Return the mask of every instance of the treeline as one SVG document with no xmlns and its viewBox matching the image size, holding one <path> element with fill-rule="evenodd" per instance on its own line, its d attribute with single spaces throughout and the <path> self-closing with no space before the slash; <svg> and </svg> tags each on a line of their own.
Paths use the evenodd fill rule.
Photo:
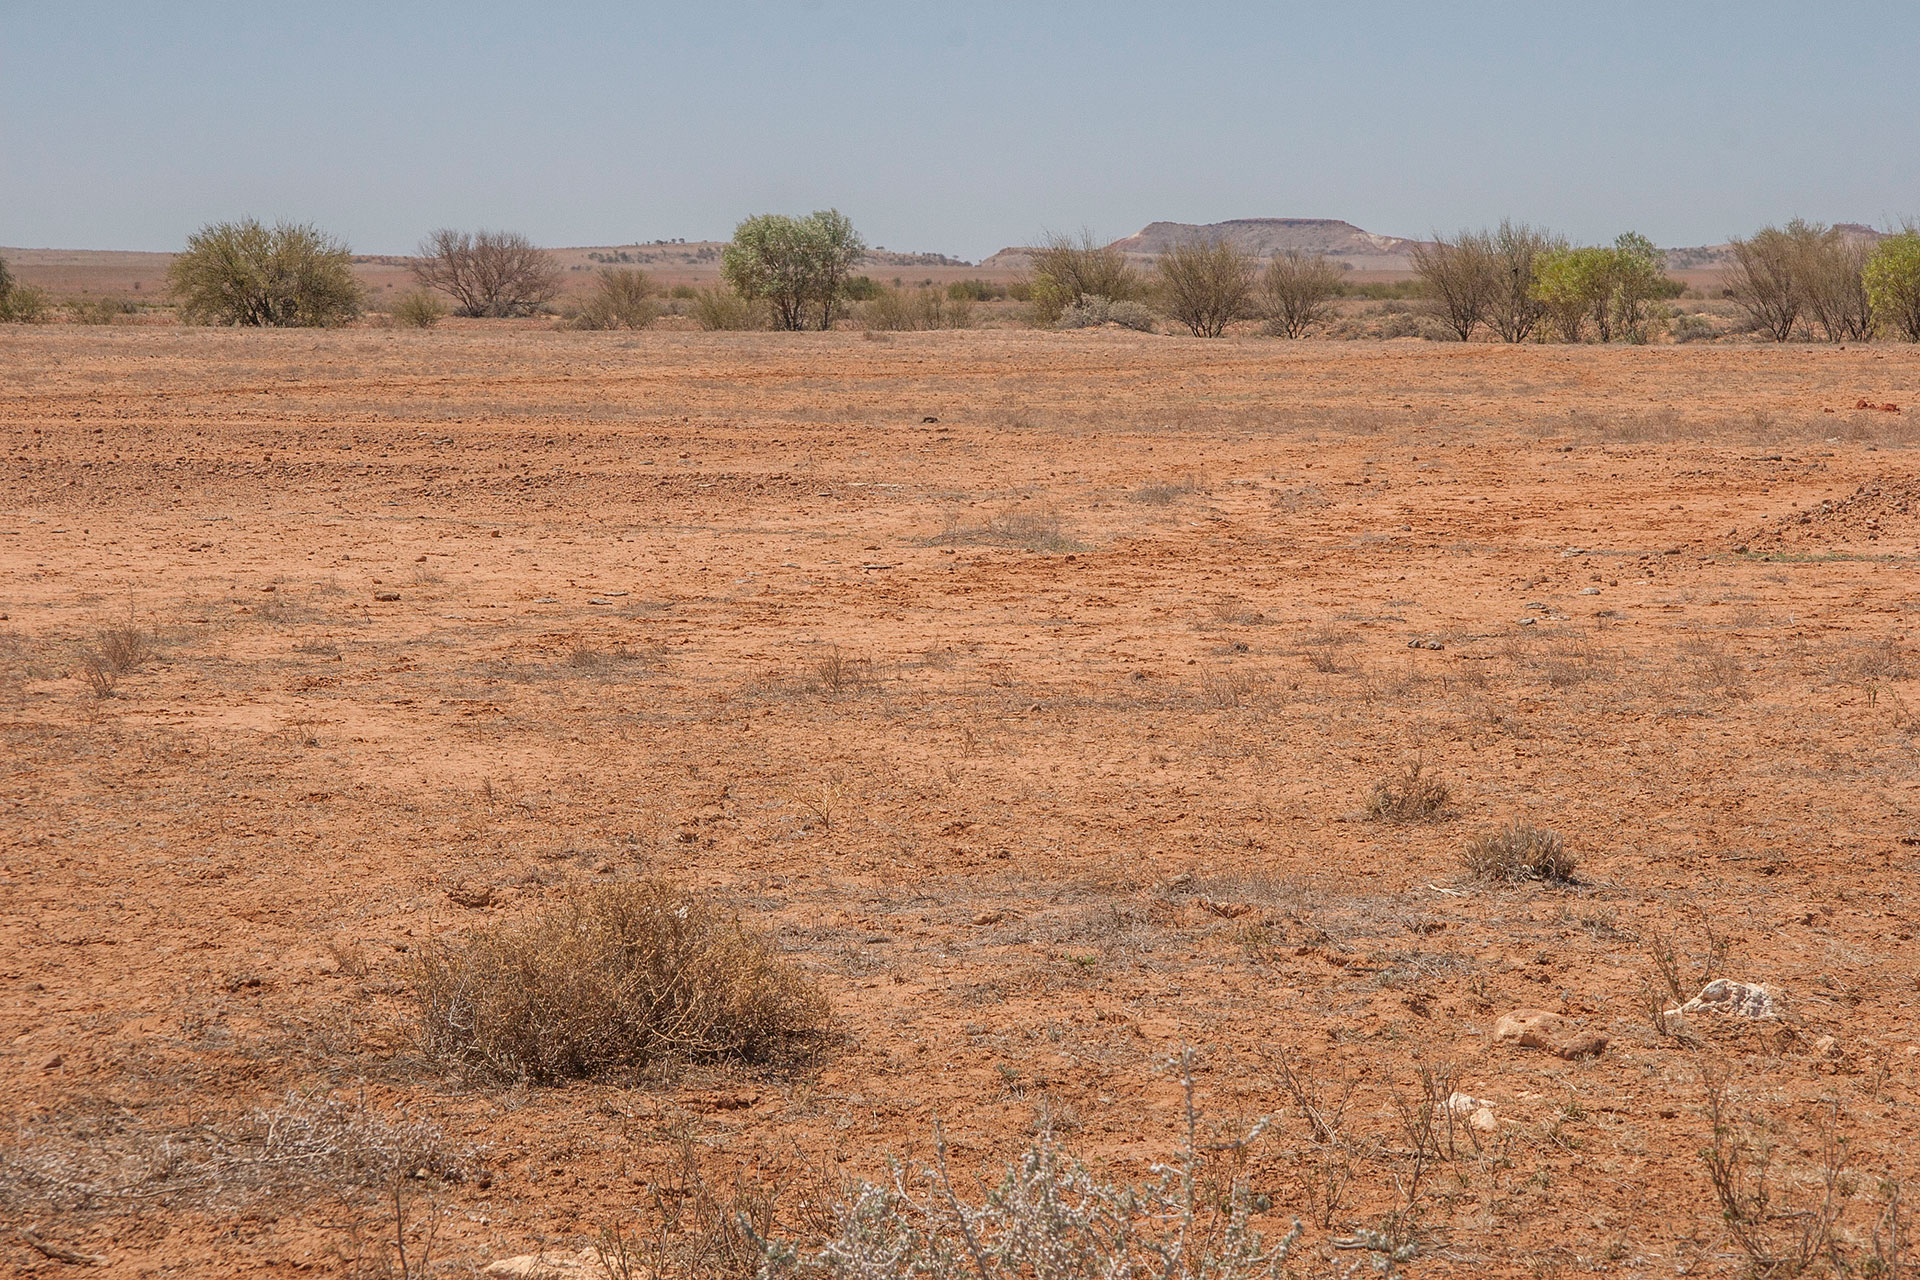
<svg viewBox="0 0 1920 1280">
<path fill-rule="evenodd" d="M 1113 325 L 1151 332 L 1167 323 L 1203 338 L 1251 323 L 1276 337 L 1354 336 L 1353 320 L 1340 318 L 1341 298 L 1371 299 L 1393 322 L 1379 336 L 1414 334 L 1464 340 L 1646 343 L 1669 321 L 1675 341 L 1710 335 L 1715 329 L 1702 316 L 1673 316 L 1666 305 L 1686 290 L 1665 273 L 1663 254 L 1644 236 L 1627 232 L 1606 245 L 1576 245 L 1556 233 L 1513 221 L 1419 244 L 1412 252 L 1415 280 L 1355 285 L 1343 265 L 1323 256 L 1286 252 L 1261 261 L 1221 239 L 1179 243 L 1144 270 L 1112 245 L 1056 234 L 1035 249 L 1027 277 L 1007 285 L 975 280 L 914 289 L 882 284 L 855 272 L 868 248 L 845 215 L 826 209 L 802 217 L 768 214 L 745 219 L 720 253 L 721 284 L 662 292 L 642 269 L 609 263 L 561 313 L 563 324 L 582 329 L 645 328 L 669 309 L 706 329 L 830 329 L 850 318 L 874 330 L 965 328 L 974 323 L 978 303 L 1015 303 L 1030 324 L 1066 329 Z M 1774 340 L 1864 341 L 1883 335 L 1920 343 L 1920 226 L 1873 240 L 1840 228 L 1795 220 L 1733 241 L 1722 297 L 1744 316 L 1746 330 Z M 263 326 L 327 326 L 353 322 L 369 304 L 347 247 L 308 224 L 265 225 L 250 219 L 201 227 L 169 267 L 168 290 L 187 323 Z M 495 318 L 551 313 L 565 277 L 555 257 L 516 232 L 438 229 L 406 261 L 417 286 L 395 300 L 388 314 L 395 323 L 430 328 L 448 314 Z M 0 259 L 0 320 L 42 322 L 52 311 L 46 292 L 15 282 Z M 107 324 L 131 307 L 116 299 L 91 299 L 67 305 L 72 320 Z"/>
<path fill-rule="evenodd" d="M 1544 335 L 1562 341 L 1647 341 L 1655 301 L 1679 297 L 1685 288 L 1663 274 L 1663 256 L 1645 237 L 1629 232 L 1605 247 L 1576 247 L 1548 232 L 1504 221 L 1497 229 L 1438 239 L 1414 249 L 1414 266 L 1435 311 L 1462 341 L 1483 326 L 1507 343 Z M 1912 225 L 1873 244 L 1865 237 L 1798 219 L 1731 242 L 1732 263 L 1724 274 L 1723 295 L 1744 313 L 1749 329 L 1773 340 L 1866 341 L 1882 335 L 1920 342 L 1920 230 Z"/>
</svg>

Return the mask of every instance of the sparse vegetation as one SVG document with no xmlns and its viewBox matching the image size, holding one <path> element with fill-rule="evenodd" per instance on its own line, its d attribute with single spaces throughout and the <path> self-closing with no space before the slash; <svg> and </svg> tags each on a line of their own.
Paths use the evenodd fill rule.
<svg viewBox="0 0 1920 1280">
<path fill-rule="evenodd" d="M 1502 340 L 1509 343 L 1525 342 L 1533 333 L 1547 311 L 1534 286 L 1541 262 L 1565 248 L 1565 239 L 1535 227 L 1503 220 L 1487 241 L 1495 281 L 1487 306 L 1487 321 Z"/>
<path fill-rule="evenodd" d="M 1469 842 L 1463 851 L 1462 858 L 1468 872 L 1478 879 L 1507 883 L 1530 880 L 1564 883 L 1571 881 L 1578 861 L 1557 833 L 1517 820 L 1510 825 L 1481 835 Z"/>
<path fill-rule="evenodd" d="M 395 322 L 405 327 L 424 329 L 431 329 L 447 316 L 449 308 L 438 293 L 422 288 L 408 291 L 400 295 L 393 304 L 392 315 Z"/>
<path fill-rule="evenodd" d="M 133 314 L 136 308 L 124 299 L 103 296 L 78 298 L 66 304 L 70 320 L 77 324 L 102 326 L 115 324 L 122 316 Z"/>
<path fill-rule="evenodd" d="M 675 1064 L 729 1059 L 752 1064 L 776 1063 L 820 1039 L 828 1023 L 827 1004 L 812 982 L 776 955 L 767 942 L 728 917 L 702 894 L 664 881 L 651 880 L 572 889 L 527 921 L 483 927 L 427 949 L 412 974 L 421 1039 L 426 1050 L 502 1077 L 543 1083 Z"/>
<path fill-rule="evenodd" d="M 169 287 L 186 322 L 244 326 L 326 326 L 344 324 L 360 315 L 365 294 L 352 273 L 348 248 L 307 224 L 281 223 L 269 228 L 250 218 L 237 222 L 211 224 L 194 233 L 168 269 Z"/>
<path fill-rule="evenodd" d="M 1334 301 L 1341 293 L 1342 283 L 1340 270 L 1327 258 L 1291 250 L 1273 257 L 1260 280 L 1260 299 L 1270 333 L 1295 340 L 1303 337 L 1313 328 L 1327 323 L 1334 315 Z"/>
<path fill-rule="evenodd" d="M 929 287 L 906 289 L 882 287 L 876 290 L 872 298 L 861 305 L 859 319 L 867 329 L 883 332 L 970 328 L 973 322 L 973 300 L 964 293 L 959 295 Z"/>
<path fill-rule="evenodd" d="M 593 287 L 569 321 L 571 327 L 584 330 L 645 329 L 659 316 L 660 308 L 652 281 L 644 271 L 631 267 L 601 268 L 597 275 Z"/>
<path fill-rule="evenodd" d="M 13 275 L 5 259 L 0 259 L 0 323 L 38 324 L 46 321 L 50 312 L 48 296 L 43 289 L 19 282 Z"/>
<path fill-rule="evenodd" d="M 1182 242 L 1161 256 L 1155 264 L 1165 311 L 1195 337 L 1218 338 L 1227 325 L 1250 314 L 1259 271 L 1256 263 L 1225 239 L 1212 242 Z"/>
<path fill-rule="evenodd" d="M 1297 1219 L 1288 1235 L 1270 1243 L 1252 1224 L 1261 1203 L 1243 1173 L 1230 1167 L 1223 1177 L 1207 1168 L 1241 1153 L 1263 1128 L 1217 1148 L 1203 1148 L 1190 1075 L 1186 1076 L 1186 1142 L 1178 1160 L 1159 1167 L 1156 1181 L 1132 1187 L 1105 1182 L 1061 1149 L 1050 1124 L 976 1201 L 952 1171 L 944 1136 L 938 1140 L 931 1168 L 897 1168 L 891 1181 L 861 1185 L 841 1213 L 838 1228 L 817 1252 L 776 1244 L 766 1274 L 839 1280 L 1018 1280 L 1042 1275 L 1057 1280 L 1098 1280 L 1120 1276 L 1149 1276 L 1167 1280 L 1278 1280 L 1302 1232 Z"/>
<path fill-rule="evenodd" d="M 744 331 L 767 327 L 763 315 L 754 302 L 729 289 L 718 287 L 710 287 L 697 292 L 692 300 L 694 318 L 701 328 L 708 331 Z"/>
<path fill-rule="evenodd" d="M 1099 327 L 1109 323 L 1139 332 L 1152 333 L 1157 328 L 1154 313 L 1144 304 L 1129 300 L 1115 301 L 1099 295 L 1086 295 L 1060 313 L 1055 323 L 1057 328 L 1069 330 Z"/>
<path fill-rule="evenodd" d="M 1423 761 L 1416 759 L 1399 774 L 1376 784 L 1368 799 L 1366 811 L 1370 819 L 1397 823 L 1421 823 L 1438 821 L 1448 816 L 1452 793 L 1447 783 L 1427 771 Z"/>
<path fill-rule="evenodd" d="M 1108 307 L 1120 302 L 1139 302 L 1145 291 L 1144 283 L 1119 249 L 1098 243 L 1090 232 L 1083 232 L 1078 240 L 1061 234 L 1049 235 L 1034 252 L 1031 277 L 1027 284 L 1036 322 L 1046 327 L 1058 323 L 1069 309 L 1080 307 L 1091 299 L 1104 300 Z"/>
<path fill-rule="evenodd" d="M 1864 340 L 1876 330 L 1872 287 L 1865 276 L 1872 260 L 1865 244 L 1840 228 L 1793 219 L 1783 227 L 1768 226 L 1748 238 L 1732 241 L 1734 261 L 1727 274 L 1727 294 L 1747 315 L 1750 326 L 1775 341 L 1785 342 L 1817 326 L 1828 341 Z"/>
<path fill-rule="evenodd" d="M 1436 234 L 1431 242 L 1416 243 L 1411 252 L 1413 266 L 1422 283 L 1422 293 L 1432 311 L 1460 341 L 1468 341 L 1487 316 L 1501 284 L 1492 244 L 1485 233 L 1462 232 L 1452 241 Z"/>
<path fill-rule="evenodd" d="M 1555 335 L 1565 342 L 1581 342 L 1589 322 L 1598 341 L 1605 343 L 1619 339 L 1639 344 L 1649 337 L 1650 302 L 1673 291 L 1663 273 L 1660 254 L 1644 236 L 1625 232 L 1609 247 L 1547 247 L 1535 256 L 1532 293 Z"/>
<path fill-rule="evenodd" d="M 523 233 L 486 230 L 468 232 L 442 227 L 430 233 L 422 243 L 410 269 L 421 286 L 451 295 L 459 315 L 470 317 L 512 317 L 532 314 L 559 294 L 562 275 L 551 255 L 535 246 Z"/>
</svg>

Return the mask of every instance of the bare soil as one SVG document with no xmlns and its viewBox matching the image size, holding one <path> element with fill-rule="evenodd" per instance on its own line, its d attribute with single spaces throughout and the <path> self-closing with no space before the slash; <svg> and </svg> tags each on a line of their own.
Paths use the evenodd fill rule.
<svg viewBox="0 0 1920 1280">
<path fill-rule="evenodd" d="M 940 1123 L 958 1168 L 987 1170 L 1045 1123 L 1114 1178 L 1138 1178 L 1180 1145 L 1180 1089 L 1165 1061 L 1192 1044 L 1208 1126 L 1274 1121 L 1243 1163 L 1276 1231 L 1306 1219 L 1298 1275 L 1339 1274 L 1361 1230 L 1402 1230 L 1413 1275 L 1738 1274 L 1750 1264 L 1708 1181 L 1711 1080 L 1740 1134 L 1770 1133 L 1778 1215 L 1822 1203 L 1825 1124 L 1847 1139 L 1832 1248 L 1861 1266 L 1893 1180 L 1914 1178 L 1920 687 L 1915 351 L 1904 346 L 1583 348 L 1201 341 L 1112 333 L 571 334 L 501 324 L 424 332 L 253 333 L 151 328 L 0 330 L 0 1178 L 0 1271 L 123 1276 L 370 1274 L 432 1226 L 434 1275 L 654 1222 L 684 1149 L 716 1184 L 791 1188 L 884 1174 L 889 1156 L 927 1156 Z M 569 884 L 653 874 L 702 885 L 819 979 L 840 1032 L 815 1058 L 774 1073 L 715 1068 L 549 1089 L 489 1083 L 419 1056 L 410 1022 L 408 960 L 426 941 L 528 912 Z M 1557 832 L 1579 860 L 1574 884 L 1477 882 L 1462 863 L 1470 839 L 1518 819 Z M 1767 985 L 1781 1016 L 1664 1024 L 1657 1011 L 1715 976 Z M 1411 1130 L 1435 1086 L 1491 1102 L 1492 1129 L 1455 1125 L 1411 1192 Z M 1541 1008 L 1610 1043 L 1580 1061 L 1490 1040 L 1496 1017 Z M 1370 797 L 1417 761 L 1450 797 L 1431 822 L 1369 820 Z M 1337 1132 L 1317 1132 L 1284 1082 L 1286 1065 L 1328 1101 L 1353 1090 Z M 150 646 L 101 674 L 109 630 Z M 1763 1220 L 1783 1240 L 1815 1218 Z"/>
</svg>

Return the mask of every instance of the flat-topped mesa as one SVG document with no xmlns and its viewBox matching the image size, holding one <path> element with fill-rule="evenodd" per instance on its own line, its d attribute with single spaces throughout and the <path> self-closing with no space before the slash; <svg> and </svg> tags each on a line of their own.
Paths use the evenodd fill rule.
<svg viewBox="0 0 1920 1280">
<path fill-rule="evenodd" d="M 1186 241 L 1223 241 L 1250 255 L 1266 258 L 1289 250 L 1345 258 L 1406 257 L 1417 241 L 1367 232 L 1344 220 L 1311 218 L 1246 218 L 1201 225 L 1162 221 L 1152 223 L 1134 235 L 1114 242 L 1115 247 L 1128 254 L 1159 255 Z"/>
<path fill-rule="evenodd" d="M 1342 220 L 1319 218 L 1244 218 L 1206 224 L 1155 221 L 1133 235 L 1112 242 L 1112 246 L 1131 257 L 1154 259 L 1182 242 L 1227 242 L 1245 254 L 1264 259 L 1291 251 L 1323 255 L 1361 270 L 1410 271 L 1411 251 L 1417 240 L 1371 233 Z M 1031 264 L 1032 247 L 1012 245 L 982 262 L 982 268 L 1023 269 Z"/>
</svg>

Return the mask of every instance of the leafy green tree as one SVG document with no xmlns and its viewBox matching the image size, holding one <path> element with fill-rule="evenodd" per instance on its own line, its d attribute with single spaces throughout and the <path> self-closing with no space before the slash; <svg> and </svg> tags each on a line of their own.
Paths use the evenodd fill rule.
<svg viewBox="0 0 1920 1280">
<path fill-rule="evenodd" d="M 308 224 L 281 223 L 269 228 L 252 218 L 236 222 L 210 224 L 195 232 L 168 269 L 169 286 L 187 322 L 252 326 L 326 326 L 346 323 L 360 314 L 365 293 L 352 275 L 349 249 Z"/>
<path fill-rule="evenodd" d="M 1648 339 L 1649 304 L 1665 292 L 1664 257 L 1648 238 L 1635 232 L 1627 232 L 1617 237 L 1612 248 L 1611 309 L 1613 322 L 1610 328 L 1627 342 L 1643 343 Z"/>
<path fill-rule="evenodd" d="M 847 284 L 866 247 L 848 219 L 836 210 L 825 210 L 800 218 L 770 214 L 748 218 L 737 226 L 731 243 L 722 252 L 722 276 L 741 298 L 767 303 L 778 329 L 797 330 L 809 327 L 830 328 L 837 309 L 845 299 Z"/>
<path fill-rule="evenodd" d="M 1597 339 L 1604 344 L 1618 337 L 1629 342 L 1645 342 L 1649 330 L 1649 303 L 1671 291 L 1663 270 L 1663 256 L 1646 237 L 1630 232 L 1619 236 L 1611 247 L 1557 248 L 1542 255 L 1536 262 L 1532 292 L 1543 307 L 1549 328 L 1564 342 L 1580 342 L 1590 321 Z"/>
<path fill-rule="evenodd" d="M 1920 342 L 1920 228 L 1910 224 L 1902 233 L 1882 239 L 1866 263 L 1864 278 L 1873 311 L 1883 326 L 1911 343 Z"/>
<path fill-rule="evenodd" d="M 1612 264 L 1611 251 L 1602 247 L 1559 248 L 1542 256 L 1535 264 L 1534 294 L 1544 308 L 1544 318 L 1550 330 L 1563 342 L 1577 343 L 1583 340 L 1586 322 L 1596 309 L 1596 302 L 1608 296 Z"/>
</svg>

